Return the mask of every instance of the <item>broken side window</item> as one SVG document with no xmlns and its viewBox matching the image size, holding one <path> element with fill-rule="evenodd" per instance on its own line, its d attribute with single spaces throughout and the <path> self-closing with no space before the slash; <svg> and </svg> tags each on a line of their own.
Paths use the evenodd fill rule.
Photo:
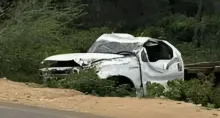
<svg viewBox="0 0 220 118">
<path fill-rule="evenodd" d="M 171 47 L 170 47 L 165 43 L 161 41 L 160 42 L 159 40 L 157 45 L 144 46 L 147 52 L 147 55 L 150 62 L 155 62 L 159 60 L 169 60 L 173 58 L 173 51 Z"/>
</svg>

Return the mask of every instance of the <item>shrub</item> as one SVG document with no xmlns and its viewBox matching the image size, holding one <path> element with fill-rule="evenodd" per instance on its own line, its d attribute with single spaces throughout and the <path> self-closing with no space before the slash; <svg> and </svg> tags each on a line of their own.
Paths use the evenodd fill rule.
<svg viewBox="0 0 220 118">
<path fill-rule="evenodd" d="M 74 89 L 84 93 L 89 94 L 100 96 L 116 96 L 120 97 L 127 96 L 134 96 L 135 92 L 129 90 L 134 90 L 128 85 L 124 84 L 117 86 L 116 87 L 116 82 L 112 80 L 100 79 L 96 73 L 94 69 L 84 69 L 86 70 L 82 70 L 78 73 L 72 74 L 65 78 L 58 80 L 53 79 L 55 80 L 48 81 L 47 86 L 52 87 L 66 88 L 70 89 Z"/>
<path fill-rule="evenodd" d="M 153 27 L 150 27 L 146 29 L 142 32 L 139 34 L 138 35 L 151 37 L 156 38 L 166 37 L 165 36 L 164 32 L 165 34 L 164 29 L 164 28 L 152 26 Z"/>
<path fill-rule="evenodd" d="M 167 98 L 174 100 L 190 102 L 197 104 L 203 104 L 201 105 L 206 106 L 210 103 L 212 103 L 212 98 L 216 105 L 218 97 L 219 94 L 213 96 L 213 82 L 212 80 L 202 79 L 192 79 L 188 81 L 185 81 L 177 79 L 177 80 L 168 81 L 167 86 L 167 90 L 166 88 L 165 92 L 162 86 L 163 85 L 153 84 L 148 85 L 147 89 L 148 91 L 148 95 L 151 97 L 155 97 L 164 96 Z M 215 93 L 216 94 L 218 92 L 215 92 Z M 215 90 L 218 91 L 217 89 Z"/>
<path fill-rule="evenodd" d="M 174 15 L 172 15 L 168 17 L 166 17 L 159 22 L 159 26 L 164 28 L 165 33 L 168 40 L 172 40 L 185 41 L 189 42 L 192 41 L 194 31 L 195 23 L 195 19 L 193 18 L 188 17 L 184 15 L 176 14 Z"/>
<path fill-rule="evenodd" d="M 220 31 L 219 30 L 220 25 L 219 24 L 220 20 L 220 16 L 203 16 L 200 23 L 197 23 L 195 18 L 193 17 L 188 17 L 184 15 L 180 14 L 174 14 L 163 18 L 156 24 L 152 26 L 150 26 L 144 29 L 140 29 L 135 32 L 136 35 L 140 36 L 148 36 L 150 37 L 163 39 L 168 41 L 175 45 L 182 54 L 185 63 L 199 62 L 202 61 L 218 61 L 219 59 L 220 53 L 218 53 L 220 49 L 219 46 Z M 201 42 L 201 47 L 195 47 L 193 40 L 194 34 L 194 30 L 197 25 L 200 30 L 198 33 L 198 37 Z"/>
<path fill-rule="evenodd" d="M 204 80 L 203 80 L 194 79 L 189 81 L 184 84 L 184 92 L 186 96 L 186 101 L 188 102 L 192 102 L 196 104 L 203 104 L 201 105 L 205 106 L 209 103 L 211 102 L 210 99 L 210 98 L 212 94 L 212 89 L 213 85 L 210 81 Z"/>
<path fill-rule="evenodd" d="M 135 89 L 136 88 L 132 88 L 131 85 L 127 84 L 122 84 L 118 86 L 114 89 L 114 90 L 110 95 L 110 96 L 123 97 L 127 96 L 134 97 L 136 96 Z"/>
<path fill-rule="evenodd" d="M 23 81 L 28 82 L 28 81 L 40 83 L 41 81 L 38 77 L 38 71 L 40 63 L 43 59 L 49 56 L 62 53 L 66 53 L 85 52 L 88 48 L 99 35 L 105 32 L 109 32 L 108 28 L 96 28 L 84 30 L 80 30 L 74 29 L 74 27 L 69 25 L 84 13 L 80 12 L 84 10 L 80 6 L 77 5 L 76 0 L 70 1 L 71 3 L 65 5 L 58 9 L 56 5 L 52 4 L 50 0 L 40 1 L 42 0 L 34 0 L 30 1 L 22 2 L 15 7 L 12 11 L 12 18 L 4 22 L 4 24 L 1 24 L 0 35 L 0 48 L 1 46 L 0 55 L 0 78 L 5 76 L 10 79 L 18 81 Z M 22 75 L 22 77 L 14 76 L 16 75 Z M 66 24 L 67 23 L 71 28 L 67 27 Z"/>
<path fill-rule="evenodd" d="M 155 83 L 147 82 L 147 97 L 160 97 L 164 95 L 164 90 L 165 90 L 164 86 L 160 85 L 162 84 Z"/>
<path fill-rule="evenodd" d="M 196 19 L 192 18 L 182 15 L 176 14 L 174 15 L 173 15 L 163 18 L 157 25 L 146 28 L 141 34 L 141 35 L 145 36 L 149 36 L 155 38 L 161 38 L 161 37 L 167 40 L 172 41 L 182 41 L 191 42 L 193 37 L 194 29 L 195 25 L 195 20 Z"/>
<path fill-rule="evenodd" d="M 171 81 L 168 81 L 167 84 L 168 90 L 164 93 L 166 97 L 170 98 L 168 99 L 177 100 L 185 100 L 186 98 L 184 91 L 184 81 L 180 80 L 175 80 Z"/>
<path fill-rule="evenodd" d="M 59 19 L 60 11 L 52 9 L 50 7 L 56 8 L 50 5 L 50 0 L 42 1 L 38 0 L 31 1 L 21 2 L 11 11 L 12 17 L 2 25 L 0 32 L 0 37 L 1 41 L 0 45 L 1 49 L 0 54 L 0 62 L 1 60 L 0 66 L 1 76 L 6 76 L 11 79 L 15 74 L 30 75 L 37 74 L 38 65 L 43 58 L 47 56 L 52 54 L 61 52 L 62 46 L 60 46 L 62 38 L 58 34 L 57 28 L 58 30 L 62 25 Z M 37 82 L 40 80 L 31 80 L 31 78 L 23 78 L 24 81 L 32 81 Z M 76 16 L 81 13 L 77 11 L 78 7 L 74 7 Z M 61 13 L 64 15 L 68 15 L 69 10 Z M 22 81 L 17 78 L 17 81 Z"/>
<path fill-rule="evenodd" d="M 213 93 L 211 97 L 213 97 L 211 99 L 213 104 L 214 104 L 216 108 L 220 108 L 220 87 L 216 87 L 213 91 Z"/>
</svg>

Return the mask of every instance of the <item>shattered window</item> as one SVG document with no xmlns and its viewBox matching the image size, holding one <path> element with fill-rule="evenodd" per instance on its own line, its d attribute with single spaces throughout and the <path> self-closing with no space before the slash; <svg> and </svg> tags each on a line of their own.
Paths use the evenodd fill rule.
<svg viewBox="0 0 220 118">
<path fill-rule="evenodd" d="M 150 62 L 155 62 L 159 60 L 168 60 L 173 58 L 173 52 L 172 48 L 168 46 L 168 45 L 163 42 L 160 41 L 159 43 L 158 41 L 158 45 L 152 46 L 145 46 L 146 50 L 147 50 L 147 54 Z"/>
<path fill-rule="evenodd" d="M 101 40 L 103 41 L 98 41 L 94 43 L 90 49 L 89 48 L 88 53 L 116 53 L 122 51 L 127 51 L 131 52 L 139 48 L 140 46 L 139 47 L 138 43 L 132 43 L 128 42 L 124 43 L 123 41 L 123 43 L 119 42 L 112 42 Z"/>
</svg>

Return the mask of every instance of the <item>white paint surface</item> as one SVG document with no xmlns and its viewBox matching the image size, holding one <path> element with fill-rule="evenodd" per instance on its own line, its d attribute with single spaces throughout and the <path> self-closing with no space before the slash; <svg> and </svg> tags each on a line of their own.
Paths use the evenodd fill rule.
<svg viewBox="0 0 220 118">
<path fill-rule="evenodd" d="M 88 65 L 92 66 L 96 66 L 98 70 L 98 75 L 101 79 L 105 79 L 112 76 L 123 76 L 129 78 L 133 83 L 137 89 L 139 89 L 141 84 L 142 80 L 145 88 L 147 88 L 145 86 L 148 81 L 153 82 L 160 83 L 164 85 L 165 85 L 168 80 L 180 79 L 180 78 L 184 79 L 184 70 L 183 61 L 181 55 L 181 54 L 173 45 L 166 41 L 162 41 L 165 43 L 170 47 L 172 48 L 173 52 L 173 58 L 168 60 L 159 60 L 155 62 L 143 62 L 141 59 L 141 53 L 142 51 L 146 51 L 145 48 L 141 47 L 144 44 L 148 41 L 157 41 L 159 40 L 148 37 L 135 37 L 131 35 L 127 34 L 102 34 L 96 41 L 104 40 L 107 41 L 111 42 L 130 43 L 134 43 L 140 45 L 140 47 L 140 48 L 132 51 L 137 54 L 137 57 L 133 56 L 126 56 L 117 54 L 101 53 L 79 53 L 63 54 L 51 56 L 45 59 L 43 62 L 48 61 L 68 61 L 73 60 L 77 63 L 82 66 L 86 63 L 87 67 Z M 98 60 L 101 60 L 91 65 L 89 65 L 93 62 Z M 140 62 L 141 66 L 139 67 L 138 57 L 139 59 L 140 57 Z M 179 70 L 178 65 L 181 65 L 181 71 Z M 140 70 L 141 68 L 141 72 L 140 74 Z M 142 79 L 141 81 L 141 77 L 142 75 Z M 146 94 L 146 89 L 145 92 Z"/>
</svg>

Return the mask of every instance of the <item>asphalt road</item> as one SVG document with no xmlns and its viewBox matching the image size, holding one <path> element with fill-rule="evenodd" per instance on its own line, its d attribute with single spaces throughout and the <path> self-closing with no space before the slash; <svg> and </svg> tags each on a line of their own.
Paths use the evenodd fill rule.
<svg viewBox="0 0 220 118">
<path fill-rule="evenodd" d="M 0 101 L 0 118 L 107 118 L 109 117 L 105 117 L 97 116 L 92 114 L 88 114 L 75 112 L 64 111 L 48 109 L 45 108 L 31 107 L 23 105 L 14 104 L 8 103 L 1 103 Z"/>
</svg>

